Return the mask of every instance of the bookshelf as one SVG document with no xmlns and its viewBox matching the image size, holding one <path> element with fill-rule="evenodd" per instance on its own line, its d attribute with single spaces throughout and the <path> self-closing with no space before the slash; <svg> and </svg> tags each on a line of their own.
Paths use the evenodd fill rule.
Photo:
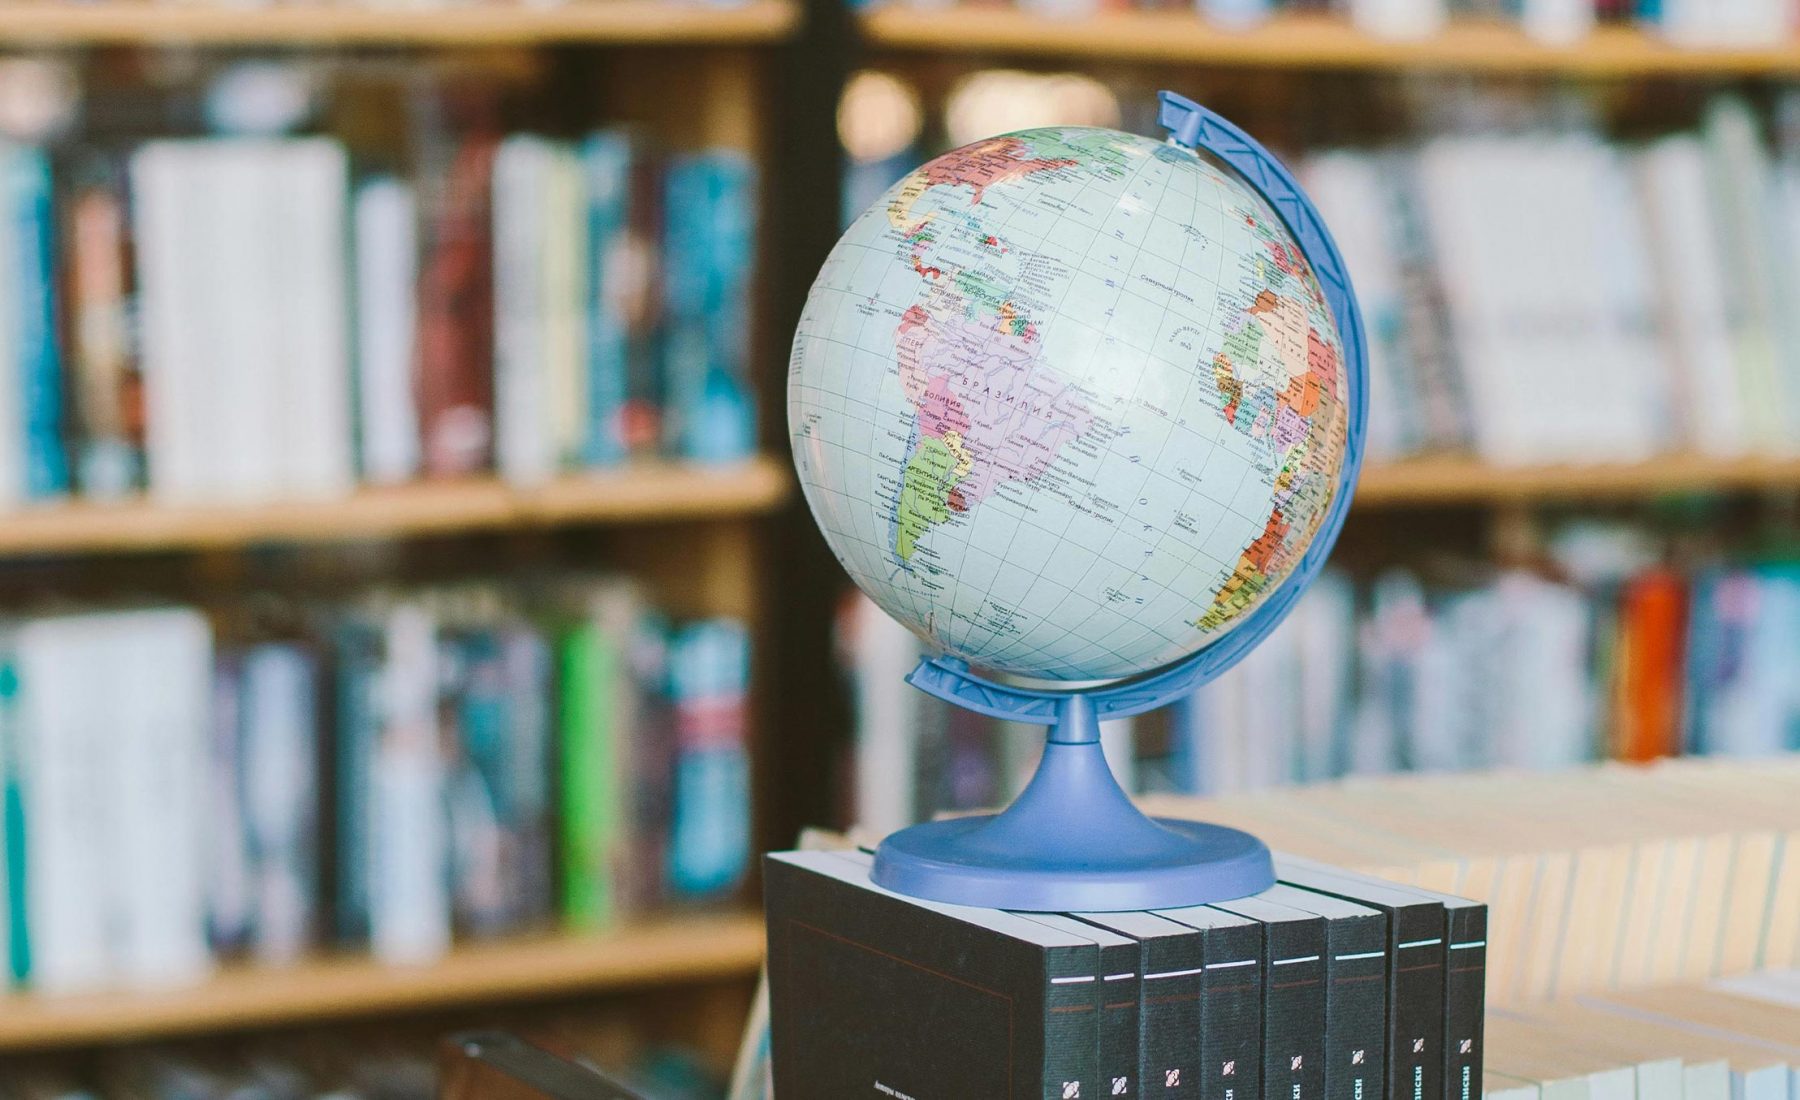
<svg viewBox="0 0 1800 1100">
<path fill-rule="evenodd" d="M 1511 504 L 1588 500 L 1629 500 L 1679 494 L 1738 494 L 1762 492 L 1800 492 L 1800 460 L 1772 458 L 1722 459 L 1688 455 L 1673 455 L 1625 465 L 1502 467 L 1465 457 L 1419 458 L 1366 467 L 1359 482 L 1355 503 L 1362 508 L 1418 507 L 1438 505 Z"/>
<path fill-rule="evenodd" d="M 239 48 L 271 49 L 304 62 L 310 50 L 362 49 L 384 66 L 471 64 L 503 70 L 509 127 L 550 129 L 565 137 L 593 125 L 636 125 L 672 154 L 725 148 L 743 153 L 760 168 L 757 225 L 757 278 L 746 337 L 748 381 L 762 410 L 761 452 L 738 465 L 703 467 L 665 459 L 561 476 L 524 489 L 493 476 L 361 488 L 343 497 L 230 504 L 67 501 L 0 514 L 0 564 L 24 573 L 48 564 L 69 589 L 99 588 L 142 567 L 133 554 L 193 554 L 176 569 L 236 578 L 265 546 L 432 539 L 420 552 L 473 561 L 497 537 L 517 536 L 521 558 L 569 558 L 643 582 L 659 610 L 686 620 L 725 616 L 741 621 L 752 638 L 747 730 L 752 837 L 759 848 L 793 839 L 783 818 L 797 799 L 778 760 L 790 739 L 777 720 L 797 668 L 782 656 L 772 563 L 797 496 L 779 431 L 782 331 L 792 332 L 785 295 L 803 294 L 817 261 L 799 248 L 782 212 L 794 208 L 808 224 L 825 208 L 790 201 L 816 174 L 789 154 L 794 76 L 782 64 L 804 26 L 798 0 L 753 0 L 734 6 L 647 0 L 433 6 L 176 4 L 121 0 L 9 0 L 0 6 L 0 45 L 20 53 L 90 48 L 83 59 L 146 56 L 170 46 L 214 50 L 225 61 Z M 246 1030 L 282 1030 L 351 1020 L 437 1023 L 442 1014 L 493 1011 L 500 1021 L 562 1002 L 643 1014 L 633 1037 L 700 1048 L 715 1064 L 734 1047 L 764 946 L 753 884 L 730 895 L 741 908 L 657 911 L 605 934 L 554 933 L 458 944 L 440 961 L 417 967 L 386 966 L 361 951 L 332 949 L 280 970 L 228 963 L 201 985 L 155 990 L 108 989 L 67 997 L 0 991 L 0 1069 L 35 1053 L 75 1066 L 95 1051 L 145 1039 L 186 1039 L 203 1045 Z"/>
<path fill-rule="evenodd" d="M 271 6 L 250 11 L 228 4 L 177 5 L 114 0 L 75 4 L 54 0 L 16 0 L 7 4 L 0 25 L 0 42 L 21 46 L 53 44 L 358 45 L 478 46 L 551 44 L 684 45 L 747 45 L 778 42 L 790 34 L 798 20 L 798 7 L 789 0 L 754 0 L 732 7 L 647 0 L 590 0 L 553 6 L 536 6 L 524 3 L 450 7 L 316 6 Z"/>
<path fill-rule="evenodd" d="M 569 995 L 589 995 L 637 988 L 753 977 L 762 960 L 764 938 L 760 914 L 747 911 L 674 917 L 591 935 L 570 934 L 461 946 L 437 963 L 414 967 L 388 966 L 361 956 L 323 957 L 280 970 L 243 965 L 223 969 L 203 986 L 162 991 L 121 991 L 61 996 L 0 995 L 0 1055 L 111 1042 L 172 1038 L 251 1029 L 294 1026 L 379 1014 L 434 1012 Z"/>
<path fill-rule="evenodd" d="M 762 456 L 741 465 L 712 469 L 669 463 L 645 463 L 620 470 L 566 475 L 536 488 L 515 488 L 493 478 L 362 489 L 343 499 L 241 505 L 172 506 L 140 501 L 115 504 L 78 502 L 30 509 L 7 515 L 0 524 L 0 557 L 238 548 L 273 543 L 313 543 L 475 533 L 585 525 L 616 525 L 736 519 L 768 514 L 790 498 L 791 480 L 782 463 Z"/>
<path fill-rule="evenodd" d="M 1275 69 L 1389 71 L 1422 70 L 1532 74 L 1622 79 L 1678 75 L 1696 77 L 1774 76 L 1800 73 L 1800 45 L 1748 48 L 1683 48 L 1632 28 L 1602 27 L 1574 46 L 1556 46 L 1535 41 L 1513 27 L 1477 21 L 1458 22 L 1428 40 L 1392 41 L 1367 36 L 1332 17 L 1285 16 L 1248 30 L 1229 30 L 1209 25 L 1189 11 L 1129 11 L 1068 20 L 1047 19 L 1010 8 L 973 6 L 925 11 L 893 6 L 867 13 L 860 26 L 868 45 L 879 50 L 928 54 L 992 55 L 1086 61 L 1218 64 Z"/>
</svg>

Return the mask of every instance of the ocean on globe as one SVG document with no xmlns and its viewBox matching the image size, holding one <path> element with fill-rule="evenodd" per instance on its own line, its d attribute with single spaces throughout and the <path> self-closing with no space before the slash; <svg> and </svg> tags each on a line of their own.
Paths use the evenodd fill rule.
<svg viewBox="0 0 1800 1100">
<path fill-rule="evenodd" d="M 1341 336 L 1320 284 L 1292 235 L 1263 198 L 1231 170 L 1175 144 L 1098 128 L 1041 128 L 995 137 L 945 153 L 904 178 L 848 228 L 813 285 L 793 343 L 788 392 L 790 434 L 803 492 L 832 550 L 852 578 L 880 607 L 936 648 L 982 669 L 1053 681 L 1108 680 L 1149 672 L 1193 654 L 1238 626 L 1292 574 L 1330 512 L 1346 459 L 1350 407 Z"/>
</svg>

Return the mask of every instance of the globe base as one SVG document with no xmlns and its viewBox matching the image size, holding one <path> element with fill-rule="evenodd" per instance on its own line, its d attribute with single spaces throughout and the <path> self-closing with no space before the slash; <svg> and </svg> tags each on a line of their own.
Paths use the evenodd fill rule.
<svg viewBox="0 0 1800 1100">
<path fill-rule="evenodd" d="M 1105 760 L 1091 703 L 1079 694 L 1064 699 L 1039 768 L 1020 798 L 1000 814 L 960 818 L 918 825 L 889 835 L 877 849 L 872 878 L 879 886 L 922 900 L 1033 912 L 1097 912 L 1179 908 L 1230 900 L 1263 891 L 1276 882 L 1270 852 L 1261 841 L 1242 831 L 1206 823 L 1145 817 L 1122 791 Z"/>
</svg>

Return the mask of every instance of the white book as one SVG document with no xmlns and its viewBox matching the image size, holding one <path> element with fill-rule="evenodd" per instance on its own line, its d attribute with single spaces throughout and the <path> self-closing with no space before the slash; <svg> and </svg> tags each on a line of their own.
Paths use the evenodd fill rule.
<svg viewBox="0 0 1800 1100">
<path fill-rule="evenodd" d="M 280 492 L 289 497 L 333 497 L 351 492 L 355 483 L 350 362 L 349 302 L 346 269 L 348 162 L 343 145 L 328 138 L 281 141 L 267 161 L 265 196 L 279 230 L 263 248 L 281 262 L 284 279 L 280 292 L 281 364 L 279 376 L 285 447 Z"/>
<path fill-rule="evenodd" d="M 550 433 L 554 460 L 564 466 L 580 465 L 587 450 L 590 407 L 588 357 L 588 285 L 589 223 L 582 162 L 576 150 L 561 144 L 552 147 L 548 161 L 541 216 L 544 305 L 544 336 Z"/>
<path fill-rule="evenodd" d="M 1788 396 L 1782 392 L 1780 360 L 1800 355 L 1800 350 L 1783 344 L 1800 334 L 1792 319 L 1793 307 L 1780 293 L 1794 284 L 1784 251 L 1772 246 L 1776 229 L 1771 200 L 1772 171 L 1759 134 L 1759 123 L 1743 99 L 1716 96 L 1707 109 L 1702 141 L 1707 151 L 1708 183 L 1724 261 L 1722 265 L 1733 330 L 1739 391 L 1743 395 L 1747 429 L 1754 448 L 1769 452 L 1784 447 Z"/>
<path fill-rule="evenodd" d="M 1403 326 L 1406 308 L 1402 268 L 1387 210 L 1392 191 L 1378 157 L 1351 151 L 1330 151 L 1310 157 L 1302 166 L 1302 180 L 1330 227 L 1347 266 L 1367 330 L 1369 387 L 1369 409 L 1365 453 L 1370 460 L 1392 459 L 1419 449 L 1423 433 L 1423 415 L 1413 388 L 1405 383 L 1407 372 Z"/>
<path fill-rule="evenodd" d="M 1596 16 L 1594 0 L 1523 0 L 1519 13 L 1521 28 L 1532 38 L 1551 45 L 1568 46 L 1579 43 L 1595 28 Z"/>
<path fill-rule="evenodd" d="M 1201 17 L 1213 25 L 1229 30 L 1246 29 L 1257 25 L 1267 20 L 1272 12 L 1269 0 L 1196 0 L 1196 6 Z M 1090 8 L 1097 8 L 1098 4 L 1092 4 Z"/>
<path fill-rule="evenodd" d="M 207 936 L 206 835 L 205 801 L 212 661 L 211 630 L 203 615 L 190 609 L 112 613 L 93 617 L 105 676 L 116 689 L 107 693 L 106 769 L 112 780 L 104 786 L 111 803 L 108 875 L 112 890 L 115 962 L 120 980 L 131 986 L 157 988 L 191 984 L 204 978 L 212 966 Z"/>
<path fill-rule="evenodd" d="M 516 485 L 536 485 L 548 480 L 556 469 L 556 442 L 553 435 L 545 331 L 544 201 L 553 153 L 550 143 L 541 137 L 520 134 L 502 141 L 493 164 L 494 390 L 496 467 L 503 478 Z"/>
<path fill-rule="evenodd" d="M 450 843 L 445 805 L 446 768 L 441 754 L 437 716 L 438 675 L 435 620 L 428 610 L 416 604 L 400 604 L 390 611 L 384 631 L 386 659 L 382 674 L 383 720 L 371 778 L 371 815 L 370 936 L 372 953 L 383 962 L 414 965 L 438 958 L 449 948 L 451 934 Z"/>
<path fill-rule="evenodd" d="M 389 176 L 365 182 L 357 191 L 354 211 L 356 280 L 358 393 L 362 478 L 377 485 L 408 481 L 418 475 L 421 463 L 418 415 L 413 375 L 417 319 L 418 252 L 418 199 L 411 185 Z"/>
<path fill-rule="evenodd" d="M 207 195 L 194 195 L 201 182 L 190 169 L 186 141 L 153 141 L 141 146 L 132 158 L 130 168 L 145 411 L 146 456 L 149 494 L 164 502 L 177 503 L 201 497 L 207 460 L 199 433 L 190 429 L 187 420 L 195 414 L 204 379 L 195 371 L 203 348 L 204 303 L 199 288 L 191 284 L 189 252 L 199 247 L 199 229 L 193 220 Z"/>
<path fill-rule="evenodd" d="M 1296 605 L 1289 622 L 1279 628 L 1293 634 L 1298 668 L 1297 731 L 1295 749 L 1297 771 L 1294 778 L 1303 782 L 1316 782 L 1335 776 L 1339 769 L 1338 750 L 1344 717 L 1349 711 L 1352 686 L 1355 629 L 1355 591 L 1348 578 L 1332 570 L 1321 574 Z"/>
<path fill-rule="evenodd" d="M 1776 232 L 1772 245 L 1781 250 L 1784 268 L 1791 282 L 1780 291 L 1787 301 L 1800 292 L 1800 160 L 1785 159 L 1775 167 L 1771 201 Z M 1790 454 L 1800 450 L 1800 337 L 1795 334 L 1800 328 L 1800 313 L 1785 308 L 1778 315 L 1784 323 L 1780 341 L 1782 355 L 1778 362 L 1781 373 L 1780 386 L 1784 399 L 1780 451 Z"/>
<path fill-rule="evenodd" d="M 252 844 L 253 948 L 259 961 L 277 965 L 296 961 L 310 945 L 312 909 L 316 900 L 310 879 L 314 868 L 312 849 L 318 793 L 315 688 L 312 666 L 300 649 L 286 645 L 263 645 L 245 654 L 243 669 L 243 754 L 244 824 Z"/>
<path fill-rule="evenodd" d="M 1662 13 L 1656 24 L 1665 35 L 1679 44 L 1692 47 L 1769 46 L 1783 42 L 1792 28 L 1792 13 L 1784 0 L 1662 0 Z"/>
<path fill-rule="evenodd" d="M 857 824 L 879 836 L 917 823 L 917 776 L 922 694 L 903 681 L 917 664 L 923 649 L 920 640 L 861 593 L 854 593 L 839 615 L 839 641 L 849 664 L 856 717 L 855 798 Z"/>
<path fill-rule="evenodd" d="M 93 684 L 110 682 L 98 650 L 95 620 L 84 615 L 27 620 L 16 633 L 19 698 L 20 761 L 26 818 L 26 917 L 32 952 L 31 983 L 36 990 L 51 994 L 95 990 L 111 980 L 108 846 L 113 830 L 107 763 L 116 756 L 115 731 L 109 729 L 111 691 L 95 691 Z"/>
<path fill-rule="evenodd" d="M 1668 342 L 1672 345 L 1675 406 L 1682 415 L 1682 435 L 1690 447 L 1702 453 L 1727 457 L 1745 453 L 1748 439 L 1747 413 L 1738 373 L 1723 254 L 1711 214 L 1705 154 L 1697 137 L 1681 135 L 1658 140 L 1638 156 L 1638 178 L 1647 212 L 1652 257 Z"/>
<path fill-rule="evenodd" d="M 1441 31 L 1448 20 L 1447 4 L 1442 0 L 1349 0 L 1348 7 L 1352 23 L 1359 31 L 1376 37 L 1399 40 L 1417 40 L 1431 37 Z"/>
<path fill-rule="evenodd" d="M 197 435 L 193 446 L 203 454 L 204 495 L 227 501 L 267 501 L 281 496 L 285 456 L 293 447 L 291 432 L 302 410 L 283 407 L 279 376 L 284 369 L 287 334 L 278 317 L 289 258 L 279 253 L 280 224 L 295 213 L 276 204 L 268 162 L 275 155 L 276 143 L 259 139 L 212 139 L 183 146 L 190 174 L 204 180 L 201 191 L 210 212 L 201 235 L 190 243 L 182 278 L 196 280 L 200 352 L 188 368 L 198 373 L 190 397 L 211 401 L 214 413 L 203 422 L 188 414 L 183 420 Z"/>
</svg>

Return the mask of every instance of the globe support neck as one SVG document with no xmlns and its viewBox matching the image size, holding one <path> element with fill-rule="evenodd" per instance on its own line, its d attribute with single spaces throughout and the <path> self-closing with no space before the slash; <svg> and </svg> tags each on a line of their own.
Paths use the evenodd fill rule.
<svg viewBox="0 0 1800 1100">
<path fill-rule="evenodd" d="M 1014 803 L 1000 814 L 927 823 L 890 835 L 877 849 L 873 875 L 876 884 L 903 894 L 941 902 L 1028 911 L 1116 911 L 1176 908 L 1227 900 L 1263 891 L 1275 882 L 1269 849 L 1246 832 L 1196 822 L 1151 819 L 1138 810 L 1118 783 L 1104 756 L 1096 707 L 1084 693 L 1061 696 L 1038 769 Z"/>
</svg>

